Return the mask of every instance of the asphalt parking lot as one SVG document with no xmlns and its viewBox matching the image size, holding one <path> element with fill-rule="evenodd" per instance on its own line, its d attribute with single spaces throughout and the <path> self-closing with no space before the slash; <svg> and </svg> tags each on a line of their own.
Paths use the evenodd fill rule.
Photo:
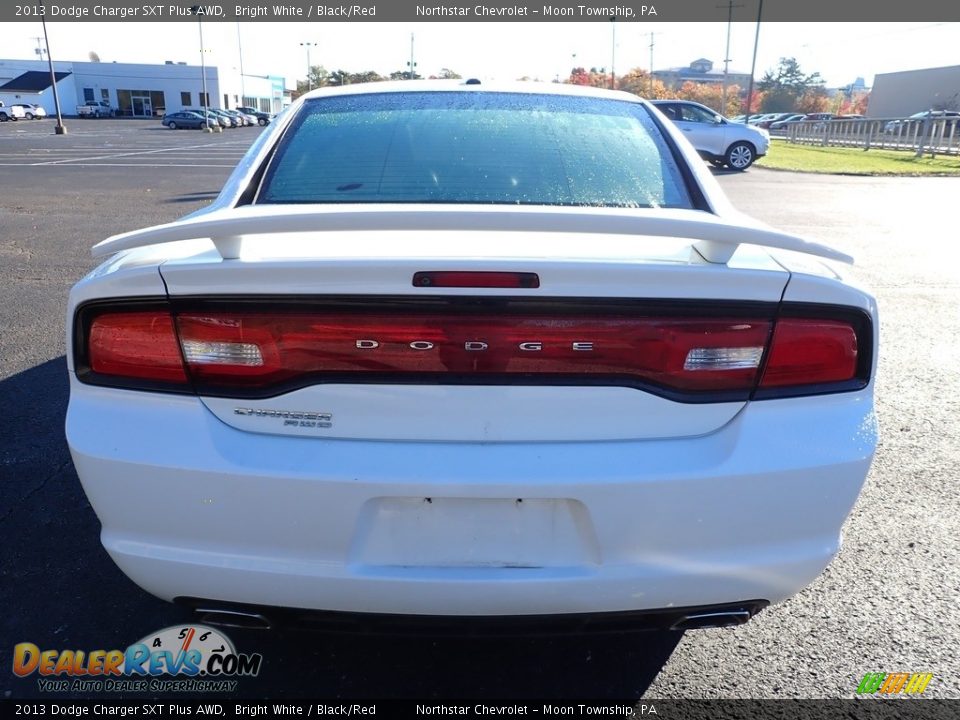
<svg viewBox="0 0 960 720">
<path fill-rule="evenodd" d="M 259 677 L 243 680 L 237 694 L 243 697 L 590 697 L 594 698 L 851 697 L 865 672 L 933 672 L 926 696 L 960 698 L 960 421 L 960 380 L 955 345 L 960 332 L 960 279 L 955 214 L 960 178 L 863 178 L 802 175 L 756 170 L 717 176 L 737 207 L 777 227 L 834 245 L 857 258 L 857 274 L 877 295 L 881 311 L 881 356 L 876 400 L 883 437 L 868 484 L 845 530 L 845 546 L 828 571 L 804 592 L 737 629 L 581 638 L 469 638 L 338 636 L 313 633 L 229 632 L 240 650 L 263 653 L 265 666 Z M 99 545 L 99 525 L 78 484 L 62 434 L 67 395 L 63 329 L 67 290 L 95 265 L 88 248 L 108 235 L 173 219 L 208 203 L 260 128 L 229 129 L 219 134 L 165 130 L 157 122 L 112 120 L 68 121 L 69 135 L 54 137 L 52 120 L 0 124 L 0 538 L 0 691 L 6 697 L 41 697 L 35 678 L 21 680 L 9 673 L 13 643 L 28 641 L 45 648 L 122 648 L 151 632 L 185 619 L 179 610 L 145 594 L 122 575 Z"/>
</svg>

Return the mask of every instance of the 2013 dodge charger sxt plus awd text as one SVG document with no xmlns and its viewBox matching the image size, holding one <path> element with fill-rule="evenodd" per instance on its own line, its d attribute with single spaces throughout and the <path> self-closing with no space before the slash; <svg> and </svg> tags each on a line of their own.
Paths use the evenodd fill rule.
<svg viewBox="0 0 960 720">
<path fill-rule="evenodd" d="M 876 442 L 872 381 L 877 353 L 875 301 L 841 274 L 847 255 L 773 230 L 734 212 L 690 144 L 654 107 L 633 95 L 561 85 L 484 85 L 474 83 L 386 83 L 317 90 L 302 97 L 261 134 L 210 207 L 176 222 L 109 238 L 93 249 L 107 261 L 72 288 L 68 320 L 71 394 L 66 431 L 78 474 L 102 525 L 102 544 L 127 576 L 154 595 L 214 612 L 207 618 L 262 623 L 305 610 L 314 618 L 419 621 L 485 618 L 684 628 L 737 623 L 799 591 L 821 573 L 839 547 L 841 527 L 867 475 Z"/>
</svg>

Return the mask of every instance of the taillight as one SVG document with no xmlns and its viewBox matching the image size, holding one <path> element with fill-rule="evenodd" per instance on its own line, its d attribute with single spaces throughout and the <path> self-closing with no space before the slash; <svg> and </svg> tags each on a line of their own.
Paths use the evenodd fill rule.
<svg viewBox="0 0 960 720">
<path fill-rule="evenodd" d="M 856 376 L 858 367 L 858 340 L 856 332 L 851 324 L 839 320 L 784 318 L 777 321 L 769 355 L 760 384 L 761 388 L 785 387 L 834 383 L 853 380 Z"/>
<path fill-rule="evenodd" d="M 180 348 L 171 315 L 168 311 L 134 311 L 130 312 L 109 312 L 97 315 L 89 326 L 86 357 L 90 370 L 99 375 L 123 379 L 144 380 L 168 383 L 185 383 L 187 379 L 182 360 Z"/>
<path fill-rule="evenodd" d="M 266 397 L 316 383 L 387 383 L 607 385 L 633 387 L 690 402 L 759 399 L 850 390 L 865 386 L 870 373 L 871 328 L 868 316 L 851 310 L 785 305 L 774 321 L 775 305 L 752 304 L 727 310 L 715 304 L 664 302 L 489 299 L 364 299 L 335 299 L 306 308 L 302 302 L 182 301 L 176 312 L 161 304 L 100 304 L 81 309 L 77 317 L 76 367 L 80 380 L 102 385 L 239 397 Z"/>
</svg>

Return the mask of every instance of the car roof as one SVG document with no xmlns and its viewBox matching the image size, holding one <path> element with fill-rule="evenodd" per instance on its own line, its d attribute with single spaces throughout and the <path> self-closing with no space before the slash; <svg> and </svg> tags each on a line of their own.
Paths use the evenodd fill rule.
<svg viewBox="0 0 960 720">
<path fill-rule="evenodd" d="M 644 102 L 640 97 L 628 92 L 561 83 L 549 83 L 530 81 L 512 81 L 482 80 L 477 83 L 472 80 L 403 80 L 353 84 L 344 86 L 326 87 L 311 91 L 301 96 L 301 100 L 343 95 L 422 92 L 490 92 L 556 95 L 560 96 L 589 97 Z"/>
</svg>

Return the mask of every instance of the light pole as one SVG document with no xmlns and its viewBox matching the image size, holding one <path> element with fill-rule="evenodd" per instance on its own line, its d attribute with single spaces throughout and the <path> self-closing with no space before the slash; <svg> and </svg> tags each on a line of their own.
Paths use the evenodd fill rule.
<svg viewBox="0 0 960 720">
<path fill-rule="evenodd" d="M 751 115 L 752 95 L 753 91 L 755 70 L 756 61 L 762 12 L 763 0 L 759 0 L 755 38 L 749 83 L 748 83 L 747 106 L 745 117 L 743 121 L 745 125 L 749 124 L 749 120 Z"/>
<path fill-rule="evenodd" d="M 311 74 L 312 70 L 311 59 L 311 48 L 319 44 L 315 42 L 301 42 L 299 45 L 306 48 L 307 67 L 307 80 L 308 92 L 312 90 L 312 81 Z"/>
<path fill-rule="evenodd" d="M 67 134 L 67 129 L 63 123 L 56 78 L 51 54 L 50 53 L 49 39 L 45 22 L 45 9 L 43 5 L 43 0 L 40 0 L 40 5 L 42 9 L 41 19 L 48 63 L 50 73 L 56 113 L 57 117 L 57 123 L 55 130 L 55 135 L 63 135 Z"/>
<path fill-rule="evenodd" d="M 200 47 L 201 67 L 201 105 L 205 122 L 204 127 L 204 132 L 213 132 L 210 122 L 208 93 L 205 66 L 205 53 L 202 26 L 203 7 L 196 5 L 191 7 L 191 12 L 198 16 L 198 23 Z M 218 121 L 217 127 L 219 131 L 220 126 Z"/>
<path fill-rule="evenodd" d="M 730 56 L 730 44 L 733 9 L 743 7 L 743 5 L 735 5 L 732 0 L 728 0 L 727 6 L 728 12 L 728 18 L 726 48 L 724 60 L 724 70 L 721 107 L 720 111 L 722 115 L 727 115 L 727 101 L 728 79 Z M 717 5 L 718 9 L 725 6 Z"/>
<path fill-rule="evenodd" d="M 410 69 L 408 79 L 413 80 L 415 77 L 415 70 L 416 64 L 414 60 L 414 46 L 415 38 L 414 33 L 411 33 L 410 46 L 410 59 L 408 64 Z"/>
<path fill-rule="evenodd" d="M 245 79 L 243 66 L 242 45 L 240 23 L 236 22 L 239 56 L 239 64 L 241 84 L 241 105 L 245 106 L 247 104 L 245 98 Z"/>
</svg>

